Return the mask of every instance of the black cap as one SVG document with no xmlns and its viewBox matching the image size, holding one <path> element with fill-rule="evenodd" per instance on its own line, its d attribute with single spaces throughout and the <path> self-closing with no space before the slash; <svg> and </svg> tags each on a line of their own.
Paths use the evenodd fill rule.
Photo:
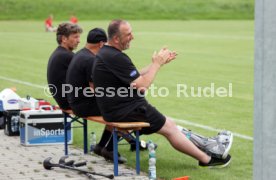
<svg viewBox="0 0 276 180">
<path fill-rule="evenodd" d="M 106 42 L 107 42 L 107 36 L 104 30 L 100 28 L 95 28 L 91 30 L 90 30 L 87 37 L 87 43 L 93 43 L 93 44 L 101 42 L 101 41 Z"/>
</svg>

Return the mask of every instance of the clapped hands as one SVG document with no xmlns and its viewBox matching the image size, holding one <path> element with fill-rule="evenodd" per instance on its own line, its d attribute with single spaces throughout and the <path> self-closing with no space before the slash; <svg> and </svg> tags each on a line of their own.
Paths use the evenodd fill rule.
<svg viewBox="0 0 276 180">
<path fill-rule="evenodd" d="M 157 65 L 161 66 L 170 62 L 175 59 L 177 55 L 176 51 L 172 51 L 167 48 L 163 48 L 158 52 L 155 51 L 152 57 L 152 62 L 155 64 L 159 64 Z"/>
</svg>

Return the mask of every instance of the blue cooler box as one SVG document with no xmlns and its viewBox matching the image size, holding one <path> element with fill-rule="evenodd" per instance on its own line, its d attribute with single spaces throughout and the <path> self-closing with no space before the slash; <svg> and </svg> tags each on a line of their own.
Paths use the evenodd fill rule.
<svg viewBox="0 0 276 180">
<path fill-rule="evenodd" d="M 20 140 L 21 144 L 26 146 L 37 145 L 45 145 L 60 144 L 64 144 L 64 120 L 63 113 L 59 110 L 53 110 L 49 111 L 43 110 L 31 110 L 27 111 L 21 111 L 20 116 Z M 71 128 L 67 131 L 68 139 L 68 144 L 72 144 L 73 140 L 73 133 Z"/>
</svg>

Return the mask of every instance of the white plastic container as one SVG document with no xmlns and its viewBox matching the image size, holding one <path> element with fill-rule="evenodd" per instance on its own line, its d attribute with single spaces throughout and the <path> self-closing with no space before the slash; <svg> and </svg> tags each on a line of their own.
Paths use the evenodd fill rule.
<svg viewBox="0 0 276 180">
<path fill-rule="evenodd" d="M 20 96 L 15 93 L 12 89 L 7 88 L 5 89 L 4 90 L 0 92 L 0 111 L 14 110 L 18 110 L 20 109 L 19 106 L 19 100 L 21 99 Z"/>
</svg>

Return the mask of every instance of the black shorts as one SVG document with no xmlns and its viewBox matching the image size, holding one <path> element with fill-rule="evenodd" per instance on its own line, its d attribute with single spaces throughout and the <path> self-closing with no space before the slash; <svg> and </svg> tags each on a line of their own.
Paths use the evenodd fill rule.
<svg viewBox="0 0 276 180">
<path fill-rule="evenodd" d="M 66 110 L 70 110 L 71 108 L 66 98 L 65 99 L 63 98 L 54 98 L 60 108 L 61 109 Z"/>
<path fill-rule="evenodd" d="M 147 103 L 147 104 L 140 106 L 135 109 L 126 116 L 124 118 L 121 122 L 148 122 L 150 125 L 150 127 L 144 128 L 139 132 L 142 134 L 150 134 L 158 132 L 164 125 L 166 120 L 166 117 L 159 112 L 156 108 Z"/>
<path fill-rule="evenodd" d="M 96 103 L 97 102 L 86 101 L 82 101 L 84 102 L 76 103 L 71 103 L 70 105 L 74 114 L 80 117 L 97 116 L 101 116 L 101 113 Z"/>
</svg>

